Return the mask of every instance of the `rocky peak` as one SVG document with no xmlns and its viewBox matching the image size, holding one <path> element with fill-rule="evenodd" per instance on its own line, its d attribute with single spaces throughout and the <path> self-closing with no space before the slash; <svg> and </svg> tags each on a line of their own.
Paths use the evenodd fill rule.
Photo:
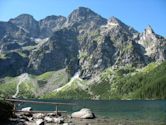
<svg viewBox="0 0 166 125">
<path fill-rule="evenodd" d="M 17 17 L 13 19 L 10 19 L 9 22 L 10 22 L 21 28 L 25 31 L 29 33 L 34 37 L 38 35 L 39 25 L 38 27 L 38 22 L 34 19 L 32 15 L 26 14 L 22 14 Z"/>
<path fill-rule="evenodd" d="M 22 14 L 13 19 L 11 19 L 8 21 L 19 26 L 23 26 L 26 27 L 25 24 L 32 23 L 33 22 L 37 22 L 33 17 L 32 15 L 26 14 Z"/>
<path fill-rule="evenodd" d="M 106 25 L 101 26 L 101 34 L 105 36 L 109 36 L 108 35 L 112 38 L 113 41 L 117 40 L 120 41 L 127 41 L 128 39 L 132 39 L 132 38 L 135 33 L 138 34 L 138 32 L 136 30 L 125 24 L 117 18 L 113 16 L 114 17 L 112 17 L 108 20 Z"/>
<path fill-rule="evenodd" d="M 69 20 L 75 20 L 77 18 L 81 18 L 79 17 L 86 18 L 94 16 L 98 16 L 98 14 L 97 14 L 90 9 L 88 8 L 83 7 L 79 7 L 79 8 L 73 11 L 69 16 Z"/>
<path fill-rule="evenodd" d="M 8 20 L 11 21 L 13 21 L 15 19 L 19 20 L 28 19 L 34 19 L 32 15 L 28 14 L 22 14 L 13 19 Z"/>
<path fill-rule="evenodd" d="M 126 30 L 130 30 L 132 32 L 136 32 L 134 29 L 125 24 L 120 20 L 117 18 L 113 16 L 107 21 L 107 25 L 106 26 L 110 28 L 116 27 L 125 29 Z"/>
<path fill-rule="evenodd" d="M 145 30 L 145 34 L 148 34 L 146 35 L 150 34 L 154 34 L 154 32 L 151 26 L 149 25 L 148 25 Z"/>
<path fill-rule="evenodd" d="M 50 15 L 52 16 L 48 16 L 44 19 L 42 20 L 55 20 L 60 16 Z"/>
<path fill-rule="evenodd" d="M 141 40 L 144 41 L 152 41 L 157 42 L 157 38 L 158 40 L 157 36 L 150 25 L 148 25 L 145 29 L 143 33 L 141 35 Z"/>
<path fill-rule="evenodd" d="M 102 17 L 90 9 L 88 8 L 83 7 L 79 7 L 79 8 L 75 10 L 68 16 L 67 25 L 73 26 L 74 25 L 78 25 L 76 26 L 84 24 L 86 25 L 87 23 L 91 23 L 92 28 L 94 25 L 98 25 L 100 26 L 104 24 L 106 24 L 107 20 Z"/>
<path fill-rule="evenodd" d="M 52 15 L 51 16 L 47 16 L 47 17 L 41 20 L 39 21 L 41 22 L 43 22 L 46 21 L 44 22 L 49 21 L 55 21 L 59 19 L 67 20 L 66 19 L 64 16 L 60 16 Z"/>
<path fill-rule="evenodd" d="M 108 24 L 113 25 L 121 25 L 122 23 L 119 19 L 113 16 L 114 17 L 112 17 L 108 20 Z"/>
<path fill-rule="evenodd" d="M 52 15 L 53 16 L 48 16 L 45 18 L 39 21 L 40 29 L 40 36 L 43 37 L 48 37 L 52 35 L 53 33 L 54 32 L 62 28 L 65 22 L 66 22 L 66 18 L 62 16 L 58 16 Z"/>
</svg>

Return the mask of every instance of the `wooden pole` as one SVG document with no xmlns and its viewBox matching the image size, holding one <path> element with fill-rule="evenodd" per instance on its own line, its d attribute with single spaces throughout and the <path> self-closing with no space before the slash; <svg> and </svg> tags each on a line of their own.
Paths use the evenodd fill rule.
<svg viewBox="0 0 166 125">
<path fill-rule="evenodd" d="M 58 115 L 58 106 L 56 104 L 56 115 Z"/>
<path fill-rule="evenodd" d="M 56 111 L 27 111 L 17 110 L 13 110 L 14 112 L 18 112 L 31 113 L 56 113 Z M 57 111 L 60 113 L 66 113 L 68 111 Z"/>
<path fill-rule="evenodd" d="M 50 102 L 36 101 L 25 100 L 13 99 L 6 99 L 6 101 L 16 102 L 17 104 L 17 102 L 20 103 L 28 103 L 39 104 L 52 105 L 76 105 L 72 103 L 60 103 Z"/>
</svg>

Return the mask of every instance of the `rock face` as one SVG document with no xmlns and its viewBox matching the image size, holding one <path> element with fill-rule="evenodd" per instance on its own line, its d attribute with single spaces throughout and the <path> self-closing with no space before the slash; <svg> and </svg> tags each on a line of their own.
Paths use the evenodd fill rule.
<svg viewBox="0 0 166 125">
<path fill-rule="evenodd" d="M 40 36 L 43 38 L 51 36 L 54 32 L 60 29 L 62 29 L 63 26 L 66 21 L 66 18 L 62 16 L 57 16 L 51 15 L 53 16 L 49 16 L 44 19 L 43 19 L 39 21 L 40 31 Z"/>
<path fill-rule="evenodd" d="M 80 111 L 72 113 L 71 117 L 72 116 L 74 118 L 88 119 L 96 118 L 95 117 L 95 116 L 93 112 L 89 109 L 85 108 L 81 109 Z"/>
<path fill-rule="evenodd" d="M 66 69 L 70 76 L 74 75 L 79 69 L 80 72 L 80 77 L 84 79 L 90 79 L 94 76 L 98 75 L 102 71 L 111 66 L 121 67 L 127 64 L 136 67 L 142 67 L 152 62 L 159 61 L 164 61 L 166 58 L 166 39 L 163 37 L 156 34 L 153 30 L 151 26 L 148 26 L 142 34 L 138 32 L 115 17 L 113 17 L 107 20 L 91 10 L 84 7 L 80 7 L 73 11 L 67 18 L 62 16 L 56 16 L 52 15 L 38 21 L 33 18 L 33 16 L 27 14 L 23 14 L 15 18 L 11 19 L 7 22 L 0 22 L 0 77 L 9 76 L 14 76 L 26 72 L 33 74 L 40 74 L 49 71 L 58 70 L 66 68 Z"/>
<path fill-rule="evenodd" d="M 78 43 L 76 37 L 76 33 L 72 30 L 66 29 L 62 29 L 64 30 L 56 31 L 54 34 L 49 40 L 45 42 L 42 46 L 31 53 L 29 57 L 30 59 L 28 66 L 29 69 L 33 72 L 39 74 L 47 71 L 63 69 L 64 68 L 67 66 L 72 67 L 69 69 L 72 69 L 74 73 L 78 66 L 77 67 L 78 58 L 77 60 L 78 50 Z"/>
<path fill-rule="evenodd" d="M 9 22 L 16 25 L 17 26 L 21 28 L 26 32 L 28 33 L 33 37 L 37 37 L 39 32 L 39 25 L 37 21 L 33 18 L 34 17 L 28 14 L 23 14 L 21 15 L 20 15 L 17 17 L 13 19 L 10 19 Z"/>
<path fill-rule="evenodd" d="M 69 15 L 66 23 L 66 27 L 70 27 L 75 28 L 77 29 L 79 33 L 84 34 L 85 32 L 89 32 L 90 31 L 95 30 L 101 26 L 102 25 L 106 24 L 106 19 L 102 18 L 101 16 L 94 12 L 90 9 L 83 7 L 79 7 L 79 8 L 75 10 Z"/>
<path fill-rule="evenodd" d="M 138 43 L 142 45 L 145 49 L 145 55 L 149 56 L 152 60 L 159 61 L 164 61 L 166 58 L 165 59 L 166 55 L 165 48 L 164 46 L 166 45 L 165 39 L 162 37 L 156 34 L 155 33 L 150 25 L 149 25 L 141 35 L 140 33 L 140 40 L 139 38 Z"/>
<path fill-rule="evenodd" d="M 4 58 L 0 59 L 0 77 L 7 76 L 14 76 L 26 71 L 26 67 L 28 63 L 28 59 L 21 56 L 17 53 L 15 52 L 10 53 L 6 54 Z"/>
</svg>

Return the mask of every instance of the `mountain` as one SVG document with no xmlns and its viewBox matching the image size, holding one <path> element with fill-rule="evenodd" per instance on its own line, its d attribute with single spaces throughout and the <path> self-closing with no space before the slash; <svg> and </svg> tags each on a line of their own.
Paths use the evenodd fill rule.
<svg viewBox="0 0 166 125">
<path fill-rule="evenodd" d="M 40 36 L 43 38 L 49 37 L 49 36 L 53 35 L 54 32 L 63 28 L 63 26 L 66 21 L 66 17 L 61 16 L 57 16 L 51 15 L 53 16 L 49 16 L 39 21 L 40 31 Z"/>
<path fill-rule="evenodd" d="M 10 19 L 9 22 L 17 26 L 18 27 L 22 28 L 25 32 L 29 33 L 32 37 L 37 37 L 39 32 L 39 25 L 37 21 L 33 18 L 34 17 L 28 14 L 23 14 L 21 15 L 20 15 L 17 17 L 13 19 Z"/>
<path fill-rule="evenodd" d="M 149 77 L 151 75 L 155 77 L 155 71 L 160 67 L 165 67 L 166 51 L 166 39 L 160 35 L 156 34 L 150 25 L 145 28 L 145 31 L 141 33 L 124 23 L 116 17 L 111 17 L 109 20 L 104 18 L 90 9 L 83 7 L 79 7 L 71 12 L 68 17 L 52 15 L 38 21 L 32 16 L 28 14 L 22 14 L 15 18 L 11 19 L 7 22 L 0 22 L 0 85 L 3 90 L 0 90 L 0 94 L 12 96 L 18 81 L 19 76 L 25 73 L 29 74 L 29 82 L 23 82 L 21 89 L 22 95 L 20 92 L 19 96 L 28 97 L 41 97 L 82 98 L 104 99 L 119 98 L 166 98 L 161 94 L 155 96 L 149 96 L 147 90 L 143 91 L 143 87 L 146 86 L 150 87 L 161 85 L 158 87 L 165 86 L 164 75 L 160 71 L 163 72 L 162 68 L 159 68 L 160 79 L 152 84 L 150 78 L 145 80 L 145 76 Z M 154 63 L 154 70 L 150 70 L 147 74 L 143 72 L 146 67 L 150 67 Z M 139 78 L 144 80 L 140 85 Z M 144 95 L 140 95 L 140 92 L 145 93 Z M 150 92 L 156 90 L 150 89 Z M 124 87 L 125 91 L 121 91 Z M 44 90 L 40 93 L 40 89 Z M 144 74 L 143 77 L 139 75 Z M 76 73 L 78 77 L 75 77 Z M 136 82 L 130 82 L 134 80 Z M 130 86 L 133 86 L 132 90 Z M 9 92 L 12 88 L 13 90 Z M 122 96 L 124 94 L 127 96 Z"/>
</svg>

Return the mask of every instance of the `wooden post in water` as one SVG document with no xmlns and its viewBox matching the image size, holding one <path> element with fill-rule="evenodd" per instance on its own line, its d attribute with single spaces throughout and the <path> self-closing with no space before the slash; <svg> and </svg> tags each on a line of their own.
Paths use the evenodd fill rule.
<svg viewBox="0 0 166 125">
<path fill-rule="evenodd" d="M 6 101 L 14 102 L 19 103 L 17 102 L 26 103 L 39 104 L 52 105 L 71 105 L 71 106 L 76 104 L 70 103 L 60 103 L 50 102 L 36 101 L 26 100 L 12 99 L 6 99 Z"/>
<path fill-rule="evenodd" d="M 58 106 L 56 104 L 56 115 L 58 115 Z"/>
<path fill-rule="evenodd" d="M 36 101 L 27 100 L 13 99 L 4 99 L 7 101 L 13 102 L 14 104 L 14 110 L 12 111 L 17 112 L 28 112 L 26 111 L 24 111 L 16 110 L 16 104 L 14 103 L 21 103 L 19 102 L 24 103 L 28 103 L 39 104 L 48 105 L 52 105 L 56 106 L 56 111 L 55 110 L 54 113 L 56 112 L 56 116 L 57 114 L 58 116 L 58 105 L 69 105 L 67 106 L 71 105 L 71 106 L 76 104 L 70 103 L 60 103 L 50 102 Z M 49 111 L 28 111 L 34 113 L 37 112 L 42 112 L 46 113 L 47 112 L 51 112 Z M 67 111 L 59 111 L 59 113 L 63 113 Z"/>
</svg>

